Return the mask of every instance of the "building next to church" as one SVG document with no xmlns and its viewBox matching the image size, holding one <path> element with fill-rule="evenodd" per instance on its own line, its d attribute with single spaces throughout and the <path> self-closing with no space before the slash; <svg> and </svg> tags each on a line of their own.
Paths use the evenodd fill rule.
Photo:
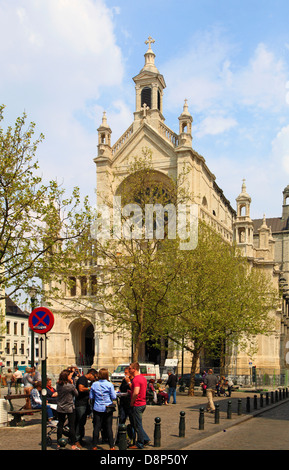
<svg viewBox="0 0 289 470">
<path fill-rule="evenodd" d="M 215 176 L 208 167 L 204 157 L 198 154 L 192 147 L 193 133 L 193 119 L 186 100 L 180 104 L 180 114 L 176 118 L 177 134 L 165 124 L 164 108 L 166 81 L 155 65 L 155 55 L 152 49 L 153 41 L 150 37 L 146 43 L 148 47 L 143 68 L 133 79 L 135 84 L 135 107 L 132 123 L 120 138 L 112 145 L 112 130 L 109 125 L 109 117 L 104 113 L 98 131 L 98 150 L 94 160 L 96 170 L 97 190 L 103 201 L 112 200 L 113 196 L 121 194 L 122 183 L 128 176 L 128 167 L 134 157 L 140 156 L 145 148 L 150 148 L 155 181 L 170 184 L 170 179 L 176 179 L 185 165 L 190 170 L 187 179 L 188 188 L 193 197 L 193 202 L 198 205 L 198 216 L 222 235 L 230 244 L 235 240 L 252 265 L 267 271 L 270 275 L 276 287 L 278 287 L 280 272 L 275 255 L 280 249 L 277 239 L 273 238 L 272 232 L 264 219 L 257 229 L 250 217 L 251 198 L 247 193 L 244 181 L 240 195 L 236 198 L 237 208 L 233 208 L 218 185 Z M 96 367 L 106 367 L 112 372 L 118 363 L 127 362 L 131 359 L 131 347 L 121 333 L 115 332 L 109 334 L 101 331 L 97 325 L 96 313 L 81 311 L 77 314 L 77 304 L 73 304 L 73 297 L 84 296 L 93 288 L 93 279 L 80 279 L 76 280 L 76 288 L 72 290 L 62 284 L 63 302 L 61 307 L 56 303 L 50 307 L 55 315 L 54 328 L 48 333 L 48 369 L 57 372 L 63 367 L 75 363 L 79 366 L 92 364 Z M 273 313 L 279 326 L 269 337 L 259 337 L 259 350 L 254 362 L 258 367 L 265 367 L 278 371 L 284 367 L 284 345 L 286 341 L 282 327 L 282 313 L 281 309 Z M 248 374 L 251 358 L 237 350 L 232 352 L 229 365 L 231 373 Z M 144 345 L 140 361 L 152 362 L 155 358 L 150 356 Z M 181 363 L 181 351 L 168 350 L 168 357 L 178 357 Z M 184 354 L 184 371 L 189 371 L 190 359 Z M 70 315 L 72 305 L 75 314 Z"/>
</svg>

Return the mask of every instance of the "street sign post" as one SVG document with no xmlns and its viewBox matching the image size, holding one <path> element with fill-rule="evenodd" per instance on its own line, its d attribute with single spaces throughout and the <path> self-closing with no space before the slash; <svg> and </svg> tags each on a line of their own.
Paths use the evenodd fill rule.
<svg viewBox="0 0 289 470">
<path fill-rule="evenodd" d="M 47 450 L 47 434 L 46 430 L 47 420 L 47 402 L 46 395 L 47 397 L 46 384 L 47 386 L 46 367 L 47 352 L 46 341 L 46 333 L 50 331 L 54 324 L 54 317 L 52 313 L 48 308 L 44 307 L 36 307 L 31 313 L 29 317 L 29 326 L 33 332 L 37 333 L 42 335 L 39 340 L 39 359 L 41 359 L 42 363 L 41 371 L 42 375 L 42 443 L 42 450 Z"/>
</svg>

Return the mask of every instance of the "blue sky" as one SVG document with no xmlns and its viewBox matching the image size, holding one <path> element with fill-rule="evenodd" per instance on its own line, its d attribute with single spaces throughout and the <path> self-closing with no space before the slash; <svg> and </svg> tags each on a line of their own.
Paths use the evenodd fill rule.
<svg viewBox="0 0 289 470">
<path fill-rule="evenodd" d="M 80 186 L 83 195 L 88 194 L 93 204 L 96 180 L 93 160 L 97 151 L 97 130 L 105 109 L 112 133 L 114 143 L 132 122 L 135 103 L 134 83 L 132 79 L 144 65 L 145 41 L 150 35 L 156 40 L 152 47 L 156 55 L 156 65 L 165 78 L 167 87 L 164 93 L 164 114 L 167 126 L 178 133 L 178 119 L 186 97 L 193 120 L 193 148 L 205 158 L 207 164 L 216 177 L 216 181 L 235 209 L 235 199 L 241 191 L 242 179 L 246 178 L 247 192 L 252 196 L 251 217 L 280 217 L 282 209 L 282 191 L 289 182 L 289 0 L 197 0 L 148 0 L 142 2 L 128 0 L 0 0 L 0 45 L 1 59 L 0 90 L 1 102 L 6 105 L 6 123 L 11 124 L 25 109 L 29 120 L 37 123 L 37 132 L 45 133 L 45 140 L 37 152 L 44 179 L 57 178 L 69 192 L 73 186 Z"/>
</svg>

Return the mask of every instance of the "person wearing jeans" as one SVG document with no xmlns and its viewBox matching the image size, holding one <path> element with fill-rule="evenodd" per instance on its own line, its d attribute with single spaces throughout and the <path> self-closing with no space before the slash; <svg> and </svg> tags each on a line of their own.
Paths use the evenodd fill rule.
<svg viewBox="0 0 289 470">
<path fill-rule="evenodd" d="M 136 444 L 129 448 L 137 448 L 141 449 L 150 442 L 149 436 L 148 436 L 143 427 L 142 418 L 144 412 L 146 408 L 146 399 L 147 381 L 145 377 L 140 374 L 139 363 L 135 362 L 130 364 L 129 368 L 129 372 L 133 377 L 131 388 L 131 403 L 134 425 L 137 436 Z"/>
<path fill-rule="evenodd" d="M 176 375 L 173 374 L 172 371 L 169 371 L 168 374 L 169 378 L 168 376 L 167 384 L 169 388 L 168 393 L 168 404 L 170 401 L 170 397 L 173 396 L 173 404 L 176 404 L 176 393 L 177 379 Z"/>
</svg>

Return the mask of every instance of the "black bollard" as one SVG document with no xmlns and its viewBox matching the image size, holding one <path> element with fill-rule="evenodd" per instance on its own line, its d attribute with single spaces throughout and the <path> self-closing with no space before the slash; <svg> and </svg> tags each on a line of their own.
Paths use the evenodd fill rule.
<svg viewBox="0 0 289 470">
<path fill-rule="evenodd" d="M 227 412 L 227 419 L 231 419 L 232 417 L 232 407 L 231 409 L 232 402 L 230 401 L 228 401 Z"/>
<path fill-rule="evenodd" d="M 269 392 L 266 392 L 266 406 L 270 405 L 269 404 Z"/>
<path fill-rule="evenodd" d="M 283 400 L 282 399 L 282 391 L 283 390 L 279 389 L 279 401 Z"/>
<path fill-rule="evenodd" d="M 288 389 L 286 386 L 285 393 L 286 398 L 288 398 Z"/>
<path fill-rule="evenodd" d="M 279 397 L 278 390 L 275 390 L 275 402 L 278 402 L 279 401 Z"/>
<path fill-rule="evenodd" d="M 242 400 L 240 397 L 238 400 L 238 414 L 239 416 L 242 415 Z"/>
<path fill-rule="evenodd" d="M 275 400 L 274 399 L 274 393 L 275 392 L 271 391 L 271 404 L 274 404 Z"/>
<path fill-rule="evenodd" d="M 200 408 L 199 423 L 199 430 L 204 430 L 204 408 Z"/>
<path fill-rule="evenodd" d="M 219 405 L 217 402 L 215 405 L 215 424 L 219 424 L 220 418 Z"/>
<path fill-rule="evenodd" d="M 256 411 L 257 407 L 257 395 L 254 395 L 254 408 Z"/>
<path fill-rule="evenodd" d="M 283 388 L 282 393 L 283 399 L 285 399 L 285 388 Z"/>
<path fill-rule="evenodd" d="M 160 447 L 161 445 L 161 418 L 157 417 L 155 419 L 154 439 L 154 447 Z"/>
<path fill-rule="evenodd" d="M 124 424 L 120 424 L 118 427 L 118 444 L 119 450 L 126 450 L 127 448 L 127 434 L 126 436 L 127 430 L 127 426 Z"/>
<path fill-rule="evenodd" d="M 179 437 L 185 437 L 185 413 L 186 412 L 182 411 L 180 413 L 179 431 Z"/>
<path fill-rule="evenodd" d="M 249 414 L 250 412 L 250 397 L 247 397 L 246 404 L 246 410 Z"/>
<path fill-rule="evenodd" d="M 263 395 L 261 392 L 260 397 L 260 407 L 262 408 L 264 406 Z"/>
</svg>

